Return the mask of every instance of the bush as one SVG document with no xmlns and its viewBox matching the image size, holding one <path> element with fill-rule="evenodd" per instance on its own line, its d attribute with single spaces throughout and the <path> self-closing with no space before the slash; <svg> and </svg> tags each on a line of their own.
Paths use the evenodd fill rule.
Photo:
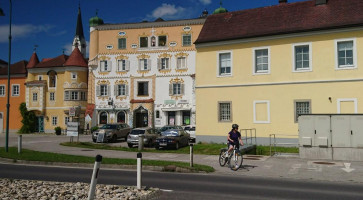
<svg viewBox="0 0 363 200">
<path fill-rule="evenodd" d="M 57 135 L 61 135 L 61 129 L 62 131 L 61 127 L 58 126 L 54 128 L 56 136 Z"/>
<path fill-rule="evenodd" d="M 95 126 L 91 128 L 91 133 L 93 133 L 95 131 L 99 129 L 99 127 L 97 126 Z"/>
</svg>

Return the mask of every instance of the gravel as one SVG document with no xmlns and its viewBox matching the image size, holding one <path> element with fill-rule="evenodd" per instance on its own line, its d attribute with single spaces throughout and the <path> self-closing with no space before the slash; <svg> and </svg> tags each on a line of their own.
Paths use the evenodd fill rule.
<svg viewBox="0 0 363 200">
<path fill-rule="evenodd" d="M 77 183 L 42 181 L 26 180 L 6 179 L 0 179 L 0 200 L 20 200 L 24 199 L 41 200 L 75 200 L 88 199 L 89 188 L 89 184 L 77 182 Z M 94 199 L 101 200 L 141 200 L 154 198 L 160 194 L 160 190 L 156 188 L 143 188 L 139 191 L 136 187 L 130 186 L 108 185 L 97 184 Z"/>
</svg>

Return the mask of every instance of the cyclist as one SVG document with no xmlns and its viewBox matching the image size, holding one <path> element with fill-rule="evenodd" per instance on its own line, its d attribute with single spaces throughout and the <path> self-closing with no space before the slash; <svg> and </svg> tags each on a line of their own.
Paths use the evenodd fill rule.
<svg viewBox="0 0 363 200">
<path fill-rule="evenodd" d="M 232 125 L 232 129 L 228 134 L 228 151 L 226 153 L 227 156 L 233 149 L 234 144 L 239 150 L 239 145 L 240 143 L 243 147 L 243 141 L 242 141 L 240 132 L 238 130 L 239 127 L 238 124 L 234 124 Z"/>
</svg>

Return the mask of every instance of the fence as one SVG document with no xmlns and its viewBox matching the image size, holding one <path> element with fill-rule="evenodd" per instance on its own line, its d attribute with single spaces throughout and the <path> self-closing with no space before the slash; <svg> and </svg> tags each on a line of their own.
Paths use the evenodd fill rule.
<svg viewBox="0 0 363 200">
<path fill-rule="evenodd" d="M 293 145 L 298 146 L 298 142 L 294 143 L 294 142 L 287 143 L 289 142 L 281 143 L 283 142 L 276 142 L 276 136 L 281 137 L 294 137 L 298 138 L 298 135 L 284 134 L 271 134 L 269 135 L 270 141 L 270 156 L 272 156 L 276 154 L 277 153 L 276 148 L 276 146 L 289 146 Z M 273 155 L 272 152 L 272 146 L 274 150 Z"/>
</svg>

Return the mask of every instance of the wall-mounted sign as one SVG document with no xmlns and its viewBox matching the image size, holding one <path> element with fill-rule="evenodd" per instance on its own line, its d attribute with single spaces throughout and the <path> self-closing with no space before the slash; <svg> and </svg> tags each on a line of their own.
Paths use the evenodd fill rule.
<svg viewBox="0 0 363 200">
<path fill-rule="evenodd" d="M 137 48 L 139 46 L 136 44 L 131 44 L 131 48 Z"/>
<path fill-rule="evenodd" d="M 126 34 L 126 32 L 122 31 L 117 34 L 120 36 L 125 36 Z"/>
<path fill-rule="evenodd" d="M 113 45 L 108 45 L 107 44 L 106 49 L 111 50 L 109 49 L 113 49 Z"/>
<path fill-rule="evenodd" d="M 191 27 L 190 26 L 186 26 L 182 29 L 185 31 L 191 31 Z"/>
<path fill-rule="evenodd" d="M 69 110 L 69 115 L 70 117 L 74 117 L 76 112 L 76 109 L 74 107 L 70 107 Z"/>
<path fill-rule="evenodd" d="M 170 41 L 169 46 L 171 46 L 173 47 L 177 45 L 177 42 L 171 42 Z"/>
</svg>

